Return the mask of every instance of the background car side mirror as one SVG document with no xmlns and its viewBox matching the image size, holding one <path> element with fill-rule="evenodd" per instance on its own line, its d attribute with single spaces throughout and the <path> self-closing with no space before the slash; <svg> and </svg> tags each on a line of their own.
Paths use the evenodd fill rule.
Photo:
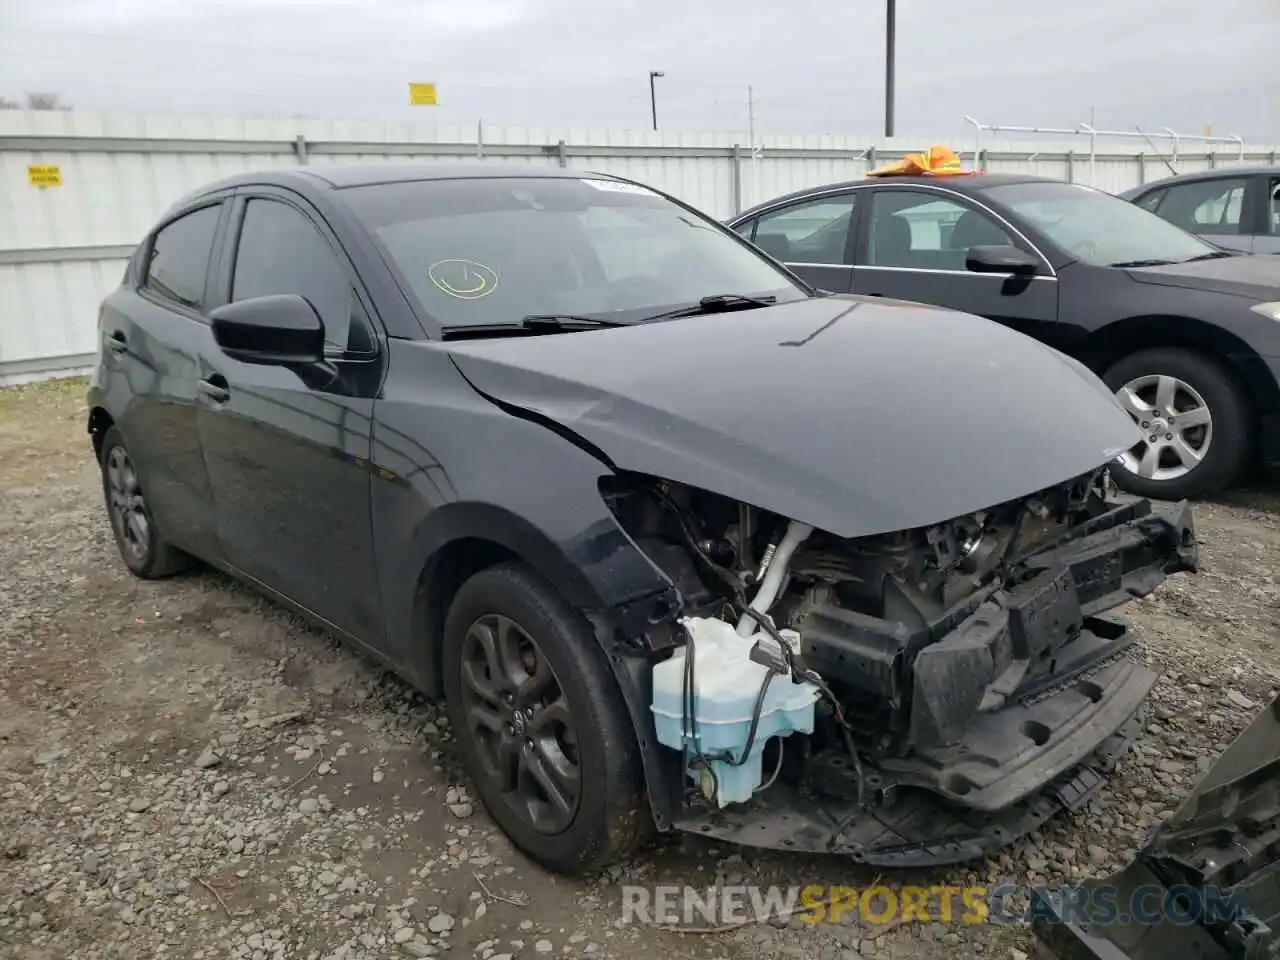
<svg viewBox="0 0 1280 960">
<path fill-rule="evenodd" d="M 251 298 L 227 304 L 210 312 L 214 340 L 230 358 L 249 363 L 278 365 L 321 363 L 324 358 L 324 329 L 322 320 L 310 302 L 295 293 Z"/>
<path fill-rule="evenodd" d="M 1010 245 L 977 245 L 969 248 L 966 253 L 966 269 L 973 272 L 986 273 L 1011 273 L 1017 275 L 1026 275 L 1033 274 L 1039 269 L 1039 260 L 1017 247 Z"/>
</svg>

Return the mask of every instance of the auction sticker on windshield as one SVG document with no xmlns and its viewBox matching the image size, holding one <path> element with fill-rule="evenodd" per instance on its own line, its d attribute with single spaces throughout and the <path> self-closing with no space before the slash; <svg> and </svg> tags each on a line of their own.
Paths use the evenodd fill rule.
<svg viewBox="0 0 1280 960">
<path fill-rule="evenodd" d="M 602 191 L 648 196 L 656 196 L 654 192 L 644 187 L 630 183 L 606 180 L 590 179 L 584 179 L 582 182 Z"/>
</svg>

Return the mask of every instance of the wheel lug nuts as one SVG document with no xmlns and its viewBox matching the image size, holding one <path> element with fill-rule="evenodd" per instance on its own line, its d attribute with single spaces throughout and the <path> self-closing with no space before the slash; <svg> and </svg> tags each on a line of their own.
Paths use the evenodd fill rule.
<svg viewBox="0 0 1280 960">
<path fill-rule="evenodd" d="M 1149 422 L 1144 420 L 1141 424 L 1142 428 L 1145 429 L 1149 427 Z"/>
<path fill-rule="evenodd" d="M 1149 436 L 1149 441 L 1153 443 L 1158 439 L 1156 435 L 1155 436 L 1154 434 Z"/>
<path fill-rule="evenodd" d="M 504 725 L 504 733 L 509 736 L 514 735 L 514 728 L 510 724 Z"/>
<path fill-rule="evenodd" d="M 1169 433 L 1165 435 L 1167 440 L 1172 440 L 1173 436 L 1173 434 L 1172 433 Z"/>
</svg>

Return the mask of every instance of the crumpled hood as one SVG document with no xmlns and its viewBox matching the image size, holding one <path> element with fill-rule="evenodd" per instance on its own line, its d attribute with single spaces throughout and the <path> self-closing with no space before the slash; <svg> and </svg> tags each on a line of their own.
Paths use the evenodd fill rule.
<svg viewBox="0 0 1280 960">
<path fill-rule="evenodd" d="M 1128 274 L 1138 282 L 1206 291 L 1251 298 L 1260 302 L 1280 300 L 1280 257 L 1237 255 L 1217 259 L 1130 269 Z"/>
<path fill-rule="evenodd" d="M 602 451 L 618 469 L 641 472 L 713 491 L 847 538 L 938 523 L 1043 489 L 1096 468 L 1138 442 L 1137 428 L 1102 383 L 1078 363 L 1030 338 L 979 317 L 932 307 L 847 297 L 823 297 L 770 307 L 632 326 L 543 336 L 443 342 L 461 372 L 481 394 L 562 425 Z"/>
</svg>

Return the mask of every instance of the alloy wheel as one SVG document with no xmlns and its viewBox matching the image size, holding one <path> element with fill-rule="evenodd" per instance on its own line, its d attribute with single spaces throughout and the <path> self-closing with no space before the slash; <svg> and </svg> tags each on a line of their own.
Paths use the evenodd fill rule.
<svg viewBox="0 0 1280 960">
<path fill-rule="evenodd" d="M 1175 480 L 1185 476 L 1201 464 L 1208 453 L 1213 439 L 1213 416 L 1203 396 L 1189 384 L 1175 376 L 1151 374 L 1132 379 L 1117 391 L 1117 397 L 1142 431 L 1143 439 L 1120 458 L 1124 468 L 1136 476 L 1155 481 Z"/>
<path fill-rule="evenodd" d="M 507 804 L 541 834 L 560 833 L 572 824 L 580 801 L 581 785 L 577 736 L 571 712 L 554 669 L 535 641 L 518 623 L 507 617 L 491 613 L 474 621 L 464 637 L 461 653 L 462 709 L 468 734 L 475 744 L 483 775 L 490 779 Z"/>
<path fill-rule="evenodd" d="M 145 501 L 138 479 L 137 473 L 127 452 L 122 446 L 115 446 L 109 452 L 107 460 L 107 485 L 110 510 L 123 547 L 137 563 L 146 560 L 150 542 L 150 525 L 147 514 Z"/>
</svg>

